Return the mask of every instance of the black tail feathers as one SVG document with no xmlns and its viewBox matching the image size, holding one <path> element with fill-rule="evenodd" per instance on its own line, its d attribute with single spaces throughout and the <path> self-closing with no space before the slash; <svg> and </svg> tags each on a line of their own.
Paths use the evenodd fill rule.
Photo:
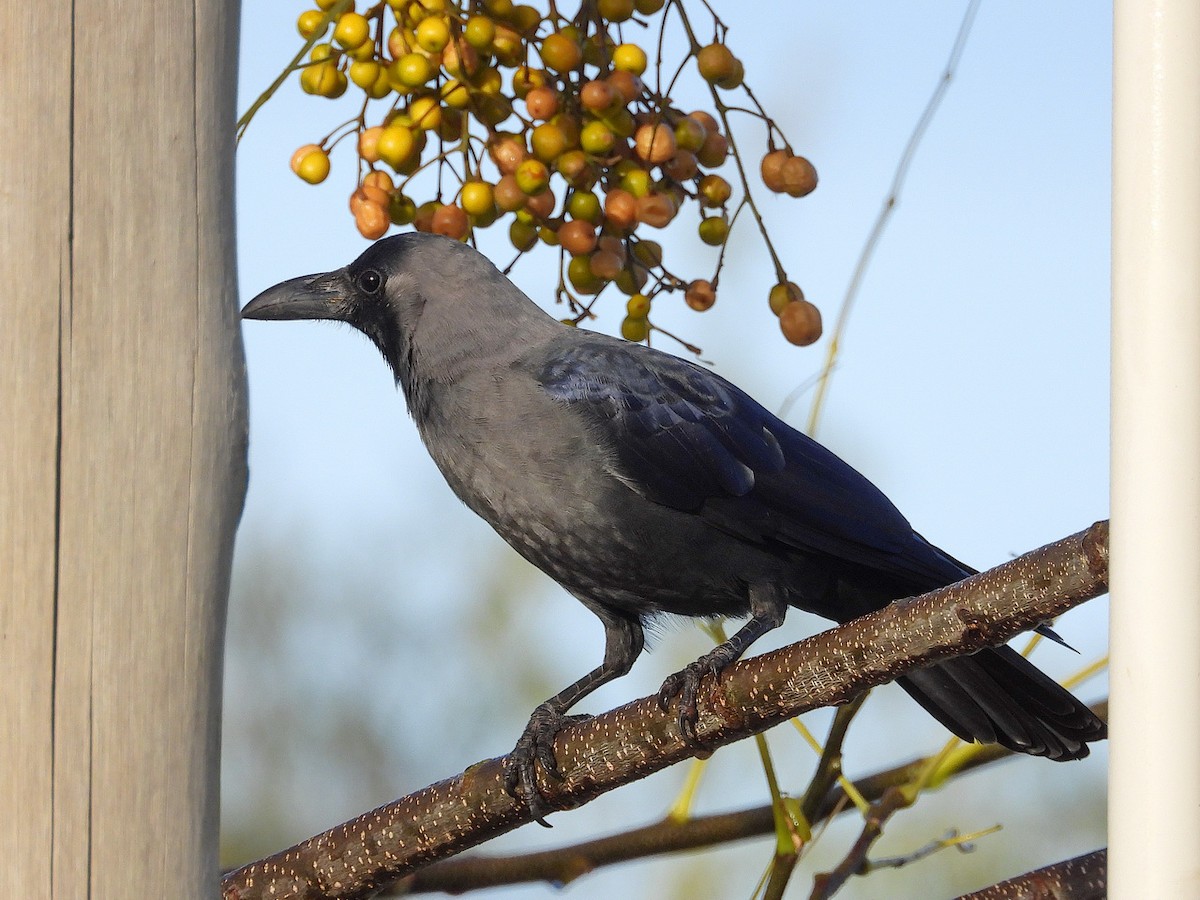
<svg viewBox="0 0 1200 900">
<path fill-rule="evenodd" d="M 950 659 L 900 678 L 897 683 L 941 723 L 963 740 L 996 743 L 1014 751 L 1061 761 L 1081 759 L 1089 755 L 1088 743 L 1106 738 L 1108 726 L 1073 695 L 1015 651 L 1007 646 L 983 650 L 973 655 Z"/>
</svg>

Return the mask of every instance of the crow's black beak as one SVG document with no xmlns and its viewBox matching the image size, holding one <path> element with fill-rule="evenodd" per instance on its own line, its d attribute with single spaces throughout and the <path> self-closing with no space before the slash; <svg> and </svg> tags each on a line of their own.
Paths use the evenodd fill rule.
<svg viewBox="0 0 1200 900">
<path fill-rule="evenodd" d="M 347 320 L 350 310 L 351 285 L 345 268 L 331 272 L 300 277 L 283 282 L 265 290 L 252 299 L 241 311 L 242 319 L 279 320 L 318 319 Z"/>
</svg>

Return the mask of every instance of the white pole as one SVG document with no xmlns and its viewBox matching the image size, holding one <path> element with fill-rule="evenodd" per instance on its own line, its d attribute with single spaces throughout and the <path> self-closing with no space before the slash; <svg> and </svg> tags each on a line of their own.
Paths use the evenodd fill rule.
<svg viewBox="0 0 1200 900">
<path fill-rule="evenodd" d="M 1117 900 L 1200 897 L 1200 388 L 1200 5 L 1193 0 L 1116 0 L 1114 20 L 1114 53 L 1111 623 L 1111 727 L 1109 896 Z"/>
</svg>

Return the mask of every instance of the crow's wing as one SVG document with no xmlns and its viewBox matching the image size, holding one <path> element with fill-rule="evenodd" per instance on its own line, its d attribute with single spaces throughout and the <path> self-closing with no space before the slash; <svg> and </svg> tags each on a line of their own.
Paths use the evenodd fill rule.
<svg viewBox="0 0 1200 900">
<path fill-rule="evenodd" d="M 916 536 L 906 519 L 873 484 L 824 447 L 787 425 L 731 383 L 709 371 L 671 355 L 591 334 L 571 332 L 550 347 L 550 358 L 536 375 L 544 391 L 580 414 L 612 444 L 619 464 L 613 474 L 646 499 L 697 515 L 741 539 L 760 543 L 774 552 L 820 554 L 838 562 L 865 568 L 921 591 L 955 581 L 972 571 Z"/>
</svg>

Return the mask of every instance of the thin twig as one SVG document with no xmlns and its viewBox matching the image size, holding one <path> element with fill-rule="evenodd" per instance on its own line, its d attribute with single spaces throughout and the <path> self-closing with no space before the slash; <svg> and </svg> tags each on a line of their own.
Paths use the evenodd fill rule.
<svg viewBox="0 0 1200 900">
<path fill-rule="evenodd" d="M 853 306 L 867 268 L 888 221 L 898 204 L 903 186 L 917 149 L 946 93 L 954 76 L 981 0 L 970 0 L 944 70 L 912 132 L 896 168 L 887 198 L 868 236 L 852 274 L 829 344 L 808 420 L 807 434 L 815 436 L 829 383 Z M 794 398 L 789 397 L 782 414 L 786 415 Z"/>
</svg>

